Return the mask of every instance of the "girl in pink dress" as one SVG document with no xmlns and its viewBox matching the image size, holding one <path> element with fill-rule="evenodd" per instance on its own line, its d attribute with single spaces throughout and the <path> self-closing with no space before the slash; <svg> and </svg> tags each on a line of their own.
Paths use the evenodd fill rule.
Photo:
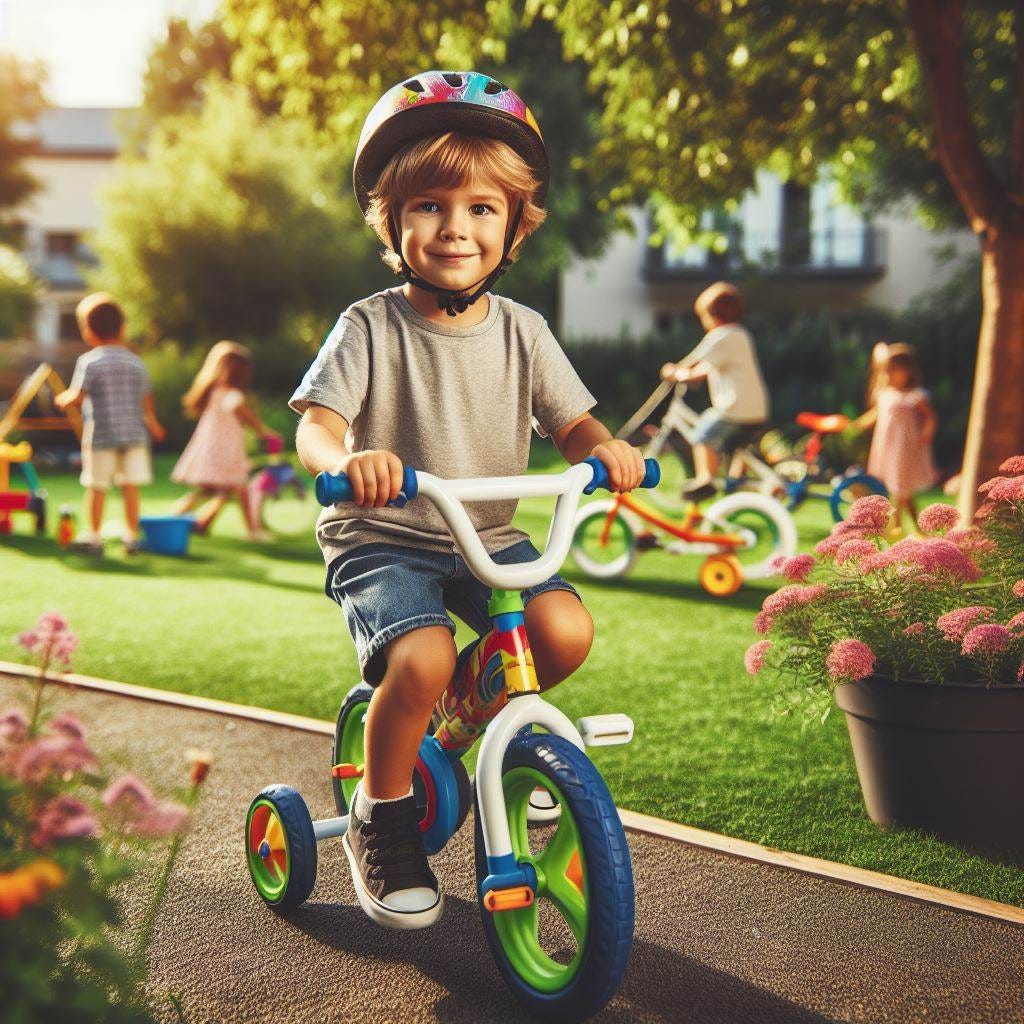
<svg viewBox="0 0 1024 1024">
<path fill-rule="evenodd" d="M 895 527 L 899 530 L 903 512 L 910 516 L 911 530 L 915 529 L 916 517 L 914 494 L 935 484 L 937 476 L 931 449 L 937 421 L 926 392 L 920 385 L 920 373 L 914 350 L 910 345 L 878 343 L 874 350 L 868 400 L 873 406 L 855 422 L 863 429 L 875 427 L 868 462 L 868 473 L 881 479 L 890 492 L 890 498 L 896 508 Z"/>
<path fill-rule="evenodd" d="M 259 540 L 272 539 L 261 528 L 253 513 L 247 487 L 250 466 L 245 449 L 245 427 L 251 428 L 263 440 L 280 436 L 264 425 L 256 413 L 247 405 L 245 393 L 250 384 L 252 369 L 249 349 L 230 341 L 220 341 L 212 347 L 182 402 L 187 414 L 198 419 L 196 428 L 171 474 L 171 480 L 194 488 L 177 503 L 175 513 L 180 515 L 190 511 L 202 497 L 208 499 L 197 515 L 196 529 L 204 534 L 228 499 L 236 497 L 241 507 L 250 539 Z"/>
</svg>

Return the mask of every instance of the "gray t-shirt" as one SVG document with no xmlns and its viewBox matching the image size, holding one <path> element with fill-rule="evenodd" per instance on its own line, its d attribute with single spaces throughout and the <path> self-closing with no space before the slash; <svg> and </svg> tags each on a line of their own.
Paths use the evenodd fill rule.
<svg viewBox="0 0 1024 1024">
<path fill-rule="evenodd" d="M 392 451 L 406 464 L 444 479 L 525 474 L 528 462 L 532 424 L 541 436 L 551 435 L 596 404 L 539 313 L 506 298 L 490 294 L 487 318 L 472 328 L 433 323 L 415 311 L 398 287 L 380 292 L 350 306 L 338 321 L 288 404 L 299 414 L 314 404 L 334 410 L 351 425 L 346 441 L 351 451 L 384 449 Z M 347 502 L 325 509 L 318 519 L 317 536 L 327 564 L 361 544 L 382 542 L 453 551 L 447 526 L 430 501 L 411 501 L 405 508 L 362 508 Z M 488 552 L 500 551 L 526 536 L 510 526 L 517 504 L 516 500 L 467 503 L 467 510 Z"/>
<path fill-rule="evenodd" d="M 144 363 L 138 355 L 119 344 L 99 345 L 78 358 L 69 387 L 73 389 L 79 388 L 87 395 L 83 405 L 84 422 L 83 443 L 93 449 L 113 449 L 148 443 L 149 437 L 143 417 L 143 399 L 151 390 L 150 379 Z"/>
</svg>

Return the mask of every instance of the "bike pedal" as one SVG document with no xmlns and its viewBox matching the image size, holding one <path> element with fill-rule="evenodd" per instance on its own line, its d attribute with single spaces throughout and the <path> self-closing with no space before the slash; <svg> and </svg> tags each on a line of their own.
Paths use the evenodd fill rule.
<svg viewBox="0 0 1024 1024">
<path fill-rule="evenodd" d="M 364 774 L 365 765 L 357 765 L 346 763 L 333 766 L 332 771 L 332 777 L 339 779 L 349 779 L 362 778 Z"/>
<path fill-rule="evenodd" d="M 577 728 L 586 746 L 616 745 L 628 743 L 633 739 L 634 723 L 628 715 L 621 713 L 611 713 L 602 715 L 584 716 L 577 721 Z"/>
<path fill-rule="evenodd" d="M 656 549 L 662 547 L 662 543 L 655 534 L 651 533 L 647 534 L 641 534 L 636 537 L 636 546 L 638 551 L 643 551 Z"/>
</svg>

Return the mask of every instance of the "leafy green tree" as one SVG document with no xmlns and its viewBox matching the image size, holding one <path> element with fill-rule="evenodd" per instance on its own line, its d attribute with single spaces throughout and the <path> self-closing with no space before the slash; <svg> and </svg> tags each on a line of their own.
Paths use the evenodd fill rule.
<svg viewBox="0 0 1024 1024">
<path fill-rule="evenodd" d="M 0 339 L 11 336 L 27 323 L 39 293 L 39 282 L 22 256 L 11 247 L 0 245 Z"/>
<path fill-rule="evenodd" d="M 24 166 L 24 160 L 34 152 L 36 144 L 31 132 L 30 123 L 44 110 L 43 86 L 45 75 L 41 65 L 26 63 L 11 55 L 0 53 L 0 227 L 4 212 L 23 203 L 39 185 Z"/>
<path fill-rule="evenodd" d="M 105 219 L 94 243 L 102 266 L 96 281 L 123 299 L 131 324 L 155 337 L 175 337 L 187 348 L 224 336 L 263 344 L 299 329 L 295 321 L 304 317 L 306 341 L 319 340 L 324 328 L 351 300 L 374 289 L 384 274 L 347 192 L 350 168 L 330 146 L 316 141 L 304 123 L 261 116 L 242 88 L 223 84 L 210 86 L 201 112 L 163 119 L 151 133 L 144 155 L 126 157 L 106 195 Z"/>
<path fill-rule="evenodd" d="M 229 80 L 234 45 L 226 36 L 220 22 L 214 19 L 195 28 L 184 18 L 170 17 L 167 24 L 165 37 L 155 44 L 150 51 L 143 77 L 143 93 L 142 114 L 146 129 L 150 128 L 163 118 L 200 108 L 208 83 L 215 79 Z"/>
<path fill-rule="evenodd" d="M 1001 459 L 1024 449 L 1024 404 L 1019 399 L 1024 366 L 1024 172 L 1024 68 L 1020 67 L 1021 7 L 1007 2 L 969 5 L 963 0 L 851 0 L 843 4 L 814 0 L 769 4 L 736 0 L 648 0 L 636 3 L 571 0 L 559 5 L 528 0 L 528 14 L 553 20 L 563 35 L 566 53 L 585 59 L 602 105 L 601 137 L 592 159 L 622 182 L 604 202 L 654 200 L 663 231 L 694 232 L 701 210 L 737 200 L 753 183 L 757 167 L 772 166 L 786 177 L 807 181 L 824 162 L 839 167 L 852 195 L 877 205 L 908 194 L 917 198 L 930 222 L 966 221 L 981 239 L 984 304 L 961 496 L 961 512 L 972 513 L 976 481 L 993 473 Z"/>
</svg>

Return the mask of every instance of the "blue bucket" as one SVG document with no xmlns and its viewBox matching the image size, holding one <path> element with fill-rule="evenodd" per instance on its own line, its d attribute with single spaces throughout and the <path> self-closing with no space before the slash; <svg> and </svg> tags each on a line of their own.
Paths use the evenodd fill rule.
<svg viewBox="0 0 1024 1024">
<path fill-rule="evenodd" d="M 187 554 L 189 538 L 196 522 L 193 516 L 145 516 L 140 518 L 140 525 L 145 538 L 145 549 L 154 553 L 173 556 L 183 556 Z"/>
</svg>

